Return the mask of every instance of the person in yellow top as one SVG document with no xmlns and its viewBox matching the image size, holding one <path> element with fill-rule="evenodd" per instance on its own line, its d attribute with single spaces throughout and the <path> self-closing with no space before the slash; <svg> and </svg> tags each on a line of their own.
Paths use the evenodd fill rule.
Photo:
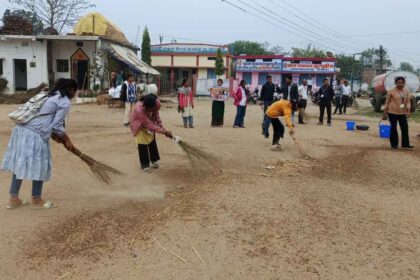
<svg viewBox="0 0 420 280">
<path fill-rule="evenodd" d="M 291 120 L 293 108 L 296 108 L 296 104 L 290 101 L 286 100 L 281 100 L 274 103 L 268 108 L 266 112 L 266 116 L 270 119 L 274 130 L 272 144 L 272 151 L 284 150 L 283 149 L 279 142 L 281 137 L 283 139 L 285 129 L 279 118 L 280 116 L 284 116 L 286 125 L 289 129 L 289 133 L 293 138 L 294 134 L 293 125 Z"/>
</svg>

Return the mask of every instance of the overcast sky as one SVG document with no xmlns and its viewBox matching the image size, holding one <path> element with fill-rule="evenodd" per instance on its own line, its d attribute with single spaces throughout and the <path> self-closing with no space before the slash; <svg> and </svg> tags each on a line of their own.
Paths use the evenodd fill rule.
<svg viewBox="0 0 420 280">
<path fill-rule="evenodd" d="M 101 12 L 123 30 L 130 41 L 135 42 L 138 28 L 142 31 L 146 24 L 149 28 L 153 43 L 159 43 L 159 34 L 164 35 L 164 43 L 175 39 L 179 42 L 196 42 L 224 44 L 237 40 L 267 41 L 272 45 L 281 45 L 287 52 L 292 46 L 303 47 L 312 44 L 336 53 L 356 53 L 368 47 L 378 47 L 381 43 L 389 52 L 394 64 L 407 60 L 416 67 L 420 67 L 420 0 L 280 0 L 227 0 L 236 7 L 220 0 L 107 0 L 97 1 L 95 10 Z M 0 0 L 0 14 L 8 7 L 7 0 Z M 396 33 L 413 32 L 408 34 L 377 35 L 365 36 L 371 34 Z"/>
</svg>

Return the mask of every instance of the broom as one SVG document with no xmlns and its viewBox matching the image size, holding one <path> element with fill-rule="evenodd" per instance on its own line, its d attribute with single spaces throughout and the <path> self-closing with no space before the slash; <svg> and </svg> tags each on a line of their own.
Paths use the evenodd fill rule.
<svg viewBox="0 0 420 280">
<path fill-rule="evenodd" d="M 294 143 L 298 149 L 299 153 L 306 159 L 311 159 L 311 158 L 305 151 L 300 143 L 296 137 L 291 135 L 292 139 L 293 139 Z M 289 133 L 290 135 L 290 130 Z"/>
<path fill-rule="evenodd" d="M 76 147 L 69 151 L 71 152 L 82 160 L 89 168 L 98 180 L 104 183 L 109 184 L 112 182 L 112 175 L 116 175 L 120 176 L 125 174 L 124 173 L 110 166 L 100 162 L 85 154 L 78 149 Z M 54 134 L 52 137 L 55 141 L 64 145 L 64 141 L 58 137 L 57 138 Z"/>
<path fill-rule="evenodd" d="M 124 175 L 124 173 L 108 165 L 98 161 L 87 155 L 83 153 L 79 150 L 79 149 L 75 148 L 69 151 L 73 153 L 73 154 L 80 158 L 89 168 L 98 180 L 104 183 L 109 184 L 112 182 L 112 176 L 115 175 L 119 176 Z"/>
<path fill-rule="evenodd" d="M 215 158 L 211 155 L 192 145 L 186 142 L 179 137 L 174 135 L 173 139 L 181 148 L 187 155 L 188 157 L 192 162 L 201 161 L 211 162 L 215 160 Z"/>
</svg>

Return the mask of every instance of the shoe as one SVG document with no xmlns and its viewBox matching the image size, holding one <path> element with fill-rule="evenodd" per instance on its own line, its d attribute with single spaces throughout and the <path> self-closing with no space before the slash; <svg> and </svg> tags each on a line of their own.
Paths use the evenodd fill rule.
<svg viewBox="0 0 420 280">
<path fill-rule="evenodd" d="M 241 126 L 238 128 L 247 128 L 245 126 Z"/>
<path fill-rule="evenodd" d="M 185 124 L 184 123 L 184 128 L 188 128 L 189 127 Z"/>
<path fill-rule="evenodd" d="M 159 169 L 160 165 L 156 162 L 152 162 L 151 167 L 155 169 Z"/>
<path fill-rule="evenodd" d="M 149 167 L 142 169 L 143 172 L 148 173 L 152 173 L 152 169 Z"/>
<path fill-rule="evenodd" d="M 18 198 L 10 198 L 9 201 L 8 206 L 7 204 L 6 209 L 10 210 L 22 207 L 29 204 L 29 202 L 25 200 L 21 200 Z"/>
<path fill-rule="evenodd" d="M 301 124 L 305 125 L 307 123 L 303 122 L 299 122 L 299 124 Z"/>
<path fill-rule="evenodd" d="M 398 146 L 391 146 L 391 149 L 393 149 L 397 150 L 398 148 Z"/>
<path fill-rule="evenodd" d="M 401 148 L 406 149 L 414 149 L 414 146 L 410 145 L 408 146 L 404 146 Z"/>
<path fill-rule="evenodd" d="M 129 123 L 125 123 L 124 126 L 127 127 L 129 126 Z"/>
<path fill-rule="evenodd" d="M 264 134 L 264 138 L 268 139 L 269 137 L 269 133 L 265 133 L 267 134 Z"/>
<path fill-rule="evenodd" d="M 324 124 L 322 122 L 318 122 L 317 125 L 322 126 Z"/>
<path fill-rule="evenodd" d="M 336 115 L 338 113 L 334 112 L 333 115 Z"/>
<path fill-rule="evenodd" d="M 188 126 L 191 128 L 194 128 L 194 126 L 192 125 Z"/>
<path fill-rule="evenodd" d="M 331 123 L 327 123 L 327 126 L 331 127 L 333 125 Z"/>
<path fill-rule="evenodd" d="M 272 145 L 271 150 L 272 151 L 281 151 L 285 149 L 280 145 L 282 144 L 278 144 L 276 145 Z"/>
<path fill-rule="evenodd" d="M 233 126 L 233 128 L 239 128 L 239 126 Z"/>
</svg>

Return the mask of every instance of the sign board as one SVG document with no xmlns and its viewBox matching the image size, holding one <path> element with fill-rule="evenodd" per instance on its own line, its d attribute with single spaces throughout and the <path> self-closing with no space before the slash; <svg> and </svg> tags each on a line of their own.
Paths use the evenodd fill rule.
<svg viewBox="0 0 420 280">
<path fill-rule="evenodd" d="M 248 61 L 245 59 L 238 59 L 236 63 L 236 71 L 243 72 L 280 72 L 282 67 L 282 60 L 280 59 L 273 59 L 269 61 L 264 61 L 264 59 L 255 59 L 255 61 Z"/>
<path fill-rule="evenodd" d="M 229 88 L 222 88 L 216 87 L 218 88 L 211 88 L 209 89 L 210 93 L 210 95 L 213 100 L 226 101 L 229 99 Z"/>
<path fill-rule="evenodd" d="M 335 73 L 335 62 L 327 61 L 321 62 L 321 64 L 316 64 L 311 61 L 301 61 L 298 63 L 294 63 L 290 61 L 284 61 L 283 64 L 283 68 L 282 70 L 286 72 L 311 72 L 318 73 L 316 72 L 329 73 Z"/>
<path fill-rule="evenodd" d="M 223 54 L 227 54 L 228 52 L 228 47 L 224 46 L 205 45 L 179 44 L 166 44 L 164 45 L 156 45 L 151 47 L 151 52 L 154 53 L 177 53 L 181 54 L 185 53 L 204 54 L 216 54 L 219 48 L 220 48 Z"/>
</svg>

